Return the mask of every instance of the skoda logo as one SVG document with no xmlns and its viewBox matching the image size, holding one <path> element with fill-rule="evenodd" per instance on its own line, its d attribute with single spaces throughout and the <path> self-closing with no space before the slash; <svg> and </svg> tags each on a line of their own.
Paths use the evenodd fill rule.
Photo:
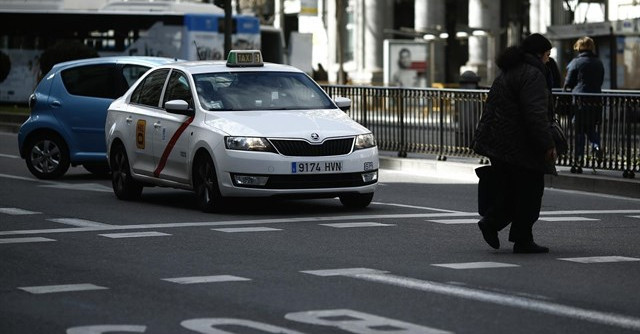
<svg viewBox="0 0 640 334">
<path fill-rule="evenodd" d="M 316 133 L 312 133 L 311 135 L 311 139 L 315 141 L 318 141 L 319 139 L 319 135 Z"/>
</svg>

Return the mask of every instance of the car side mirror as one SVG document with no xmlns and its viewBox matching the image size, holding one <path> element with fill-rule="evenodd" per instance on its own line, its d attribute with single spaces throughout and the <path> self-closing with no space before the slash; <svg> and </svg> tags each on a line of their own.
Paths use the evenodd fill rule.
<svg viewBox="0 0 640 334">
<path fill-rule="evenodd" d="M 189 116 L 193 116 L 195 113 L 193 109 L 189 107 L 188 103 L 186 101 L 182 100 L 171 100 L 166 102 L 164 106 L 167 111 L 168 112 L 183 115 Z"/>
<path fill-rule="evenodd" d="M 345 112 L 346 112 L 350 109 L 351 105 L 351 101 L 349 98 L 341 97 L 336 97 L 334 100 L 334 102 L 338 107 L 339 108 Z"/>
</svg>

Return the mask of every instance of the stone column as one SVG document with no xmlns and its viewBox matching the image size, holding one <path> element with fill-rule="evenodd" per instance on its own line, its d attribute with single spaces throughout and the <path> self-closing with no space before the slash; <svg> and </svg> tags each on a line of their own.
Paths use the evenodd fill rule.
<svg viewBox="0 0 640 334">
<path fill-rule="evenodd" d="M 415 15 L 414 22 L 415 30 L 419 32 L 427 32 L 438 36 L 442 33 L 446 32 L 445 11 L 445 2 L 441 0 L 416 0 L 414 5 Z M 446 80 L 445 75 L 445 48 L 444 44 L 446 41 L 438 38 L 430 42 L 430 48 L 427 72 L 427 85 L 430 86 L 435 82 L 443 82 Z"/>
<path fill-rule="evenodd" d="M 470 34 L 468 43 L 469 51 L 469 60 L 461 71 L 470 70 L 476 73 L 481 79 L 481 85 L 490 85 L 495 77 L 495 56 L 500 48 L 498 41 L 500 40 L 500 1 L 490 0 L 469 0 L 469 27 L 472 32 L 476 31 L 476 36 Z"/>
</svg>

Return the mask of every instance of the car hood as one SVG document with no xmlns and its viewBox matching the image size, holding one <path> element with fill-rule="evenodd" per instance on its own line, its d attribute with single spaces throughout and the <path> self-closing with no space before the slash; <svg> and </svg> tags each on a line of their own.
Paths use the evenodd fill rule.
<svg viewBox="0 0 640 334">
<path fill-rule="evenodd" d="M 207 113 L 205 123 L 231 136 L 250 136 L 278 138 L 303 138 L 310 139 L 312 133 L 318 134 L 320 141 L 330 137 L 356 135 L 371 132 L 358 123 L 354 121 L 341 110 L 277 110 L 255 111 L 231 111 Z"/>
</svg>

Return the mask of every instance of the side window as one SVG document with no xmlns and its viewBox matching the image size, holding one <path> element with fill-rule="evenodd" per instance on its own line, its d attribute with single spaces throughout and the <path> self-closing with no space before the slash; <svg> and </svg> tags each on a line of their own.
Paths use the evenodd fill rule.
<svg viewBox="0 0 640 334">
<path fill-rule="evenodd" d="M 134 103 L 155 107 L 159 107 L 160 96 L 167 76 L 170 70 L 166 69 L 159 69 L 149 74 L 136 88 L 132 94 L 131 102 Z"/>
<path fill-rule="evenodd" d="M 116 81 L 118 82 L 116 93 L 119 96 L 123 95 L 135 81 L 141 77 L 150 67 L 146 66 L 126 64 L 120 68 L 120 71 L 116 74 L 118 78 Z"/>
<path fill-rule="evenodd" d="M 184 73 L 174 70 L 170 76 L 163 102 L 163 106 L 167 101 L 174 100 L 184 100 L 188 103 L 190 108 L 194 107 L 192 94 L 189 86 L 187 77 Z"/>
<path fill-rule="evenodd" d="M 116 92 L 116 82 L 114 72 L 115 64 L 98 64 L 94 65 L 81 66 L 64 70 L 61 74 L 63 83 L 66 89 L 70 94 L 82 96 L 104 98 L 110 98 L 114 99 L 120 96 Z"/>
</svg>

